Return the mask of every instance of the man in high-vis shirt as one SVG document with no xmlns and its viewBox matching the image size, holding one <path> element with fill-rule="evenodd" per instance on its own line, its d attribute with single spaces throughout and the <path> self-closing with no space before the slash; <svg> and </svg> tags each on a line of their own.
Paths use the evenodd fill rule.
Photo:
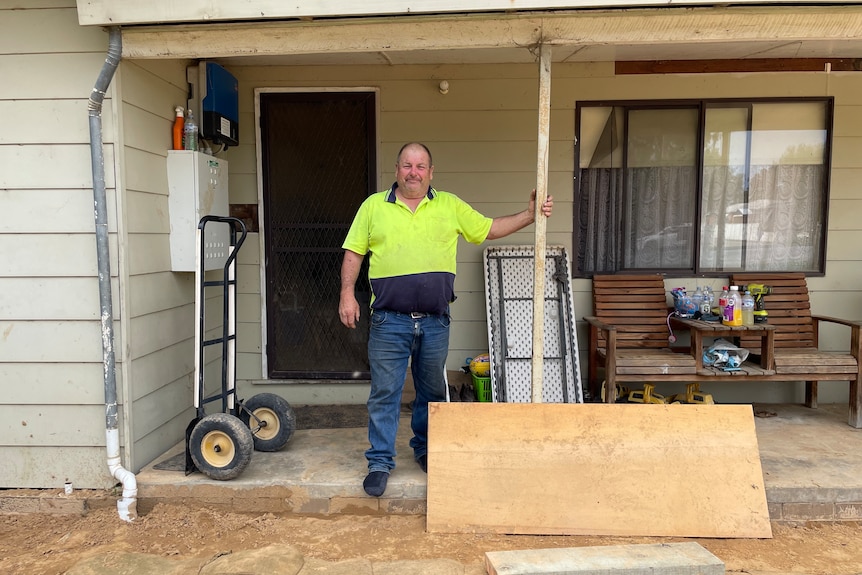
<svg viewBox="0 0 862 575">
<path fill-rule="evenodd" d="M 365 254 L 370 253 L 369 276 L 372 292 L 368 354 L 371 373 L 371 389 L 368 403 L 370 448 L 365 452 L 369 473 L 362 484 L 367 494 L 378 497 L 384 493 L 390 472 L 395 466 L 395 441 L 399 421 L 401 397 L 409 360 L 416 394 L 413 405 L 411 425 L 413 436 L 410 442 L 415 459 L 423 471 L 427 470 L 428 402 L 446 401 L 446 387 L 444 373 L 449 344 L 449 304 L 455 300 L 454 287 L 458 236 L 474 244 L 507 236 L 534 222 L 535 190 L 531 192 L 528 209 L 508 216 L 487 218 L 455 195 L 432 188 L 433 166 L 430 150 L 421 143 L 412 142 L 401 147 L 396 162 L 396 181 L 390 189 L 370 195 L 359 208 L 343 245 L 345 252 L 341 271 L 340 320 L 346 327 L 355 328 L 360 317 L 360 307 L 355 297 L 355 286 Z M 552 215 L 553 199 L 549 195 L 541 210 L 545 217 Z"/>
</svg>

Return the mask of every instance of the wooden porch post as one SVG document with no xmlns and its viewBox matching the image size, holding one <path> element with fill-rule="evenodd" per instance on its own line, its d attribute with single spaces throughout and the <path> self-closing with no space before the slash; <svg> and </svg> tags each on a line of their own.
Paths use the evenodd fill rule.
<svg viewBox="0 0 862 575">
<path fill-rule="evenodd" d="M 543 362 L 544 352 L 543 343 L 545 275 L 546 231 L 546 219 L 542 214 L 541 208 L 548 195 L 547 190 L 549 146 L 551 67 L 551 46 L 542 42 L 539 46 L 539 76 L 537 176 L 535 206 L 534 290 L 533 295 L 532 391 L 532 403 L 543 403 Z"/>
</svg>

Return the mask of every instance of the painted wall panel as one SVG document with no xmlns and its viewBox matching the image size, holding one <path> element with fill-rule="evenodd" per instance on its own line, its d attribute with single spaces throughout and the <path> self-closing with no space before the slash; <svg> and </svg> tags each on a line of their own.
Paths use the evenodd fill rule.
<svg viewBox="0 0 862 575">
<path fill-rule="evenodd" d="M 172 146 L 173 107 L 168 109 L 172 114 L 166 118 L 167 114 L 153 112 L 130 105 L 124 104 L 123 114 L 124 128 L 124 143 L 127 148 L 133 148 L 159 155 L 165 154 Z"/>
<path fill-rule="evenodd" d="M 84 144 L 89 142 L 89 132 L 87 102 L 86 96 L 76 100 L 12 100 L 0 101 L 0 117 L 4 118 L 4 130 L 0 132 L 0 144 L 38 144 L 49 142 L 56 144 Z M 111 133 L 113 128 L 111 115 L 102 115 L 104 132 Z"/>
<path fill-rule="evenodd" d="M 849 137 L 858 136 L 862 131 L 862 105 L 850 105 L 854 100 L 847 100 L 845 105 L 836 105 L 834 108 L 834 116 L 833 135 L 841 137 Z M 856 86 L 855 89 L 862 90 L 862 86 Z"/>
<path fill-rule="evenodd" d="M 106 451 L 104 447 L 73 446 L 57 447 L 25 446 L 0 446 L 0 458 L 4 463 L 0 468 L 0 485 L 11 488 L 62 488 L 65 482 L 69 481 L 77 488 L 109 489 L 115 485 L 116 481 L 108 471 Z"/>
<path fill-rule="evenodd" d="M 0 367 L 0 388 L 4 403 L 12 405 L 71 405 L 104 403 L 103 367 L 101 363 L 46 363 L 42 364 L 28 363 L 3 363 Z"/>
<path fill-rule="evenodd" d="M 248 233 L 247 237 L 237 256 L 237 261 L 239 269 L 238 273 L 251 271 L 243 267 L 247 266 L 256 268 L 260 261 L 260 255 L 258 250 L 252 249 L 246 249 L 246 244 L 251 245 L 257 244 L 260 240 L 260 235 L 257 233 Z"/>
<path fill-rule="evenodd" d="M 859 216 L 862 211 L 862 200 L 845 200 L 833 199 L 830 204 L 830 218 L 829 222 L 830 236 L 829 248 L 833 246 L 840 247 L 845 243 L 842 237 L 837 233 L 840 231 L 858 231 L 862 230 L 862 223 Z M 853 259 L 859 259 L 858 248 L 853 255 Z"/>
<path fill-rule="evenodd" d="M 261 353 L 262 349 L 261 340 L 260 323 L 243 322 L 237 324 L 237 331 L 236 344 L 238 352 L 249 353 Z M 336 310 L 331 310 L 331 316 L 337 316 Z"/>
<path fill-rule="evenodd" d="M 830 182 L 830 197 L 833 200 L 846 199 L 862 199 L 862 186 L 857 185 L 862 179 L 862 168 L 840 168 L 832 170 Z"/>
<path fill-rule="evenodd" d="M 73 7 L 36 10 L 4 10 L 0 5 L 0 54 L 79 52 L 104 50 L 107 42 L 107 34 L 98 27 L 83 28 L 77 27 L 77 10 Z M 51 34 L 33 34 L 33 30 L 52 30 Z"/>
<path fill-rule="evenodd" d="M 171 230 L 168 197 L 158 194 L 144 193 L 128 190 L 125 199 L 128 223 L 127 230 L 128 234 L 145 233 L 160 233 L 169 234 Z"/>
<path fill-rule="evenodd" d="M 0 436 L 4 445 L 23 445 L 55 447 L 68 446 L 96 446 L 105 444 L 105 405 L 13 405 L 5 404 L 0 406 Z"/>
<path fill-rule="evenodd" d="M 129 275 L 133 275 L 164 272 L 170 269 L 169 234 L 162 233 L 144 234 L 139 233 L 130 235 L 127 239 L 127 247 Z"/>
<path fill-rule="evenodd" d="M 121 76 L 123 85 L 123 100 L 126 105 L 146 111 L 163 118 L 172 125 L 175 105 L 185 107 L 188 94 L 188 89 L 186 81 L 186 66 L 192 62 L 177 60 L 125 60 L 123 64 Z M 150 145 L 164 138 L 156 138 Z M 167 147 L 172 143 L 168 138 Z"/>
<path fill-rule="evenodd" d="M 142 438 L 184 414 L 192 413 L 185 422 L 186 426 L 194 416 L 194 411 L 190 412 L 193 395 L 192 379 L 191 375 L 184 375 L 181 379 L 172 382 L 157 389 L 150 393 L 135 400 L 135 419 L 133 427 L 133 435 L 137 438 Z"/>
<path fill-rule="evenodd" d="M 30 278 L 26 277 L 0 278 L 0 320 L 100 320 L 100 304 L 98 280 L 95 276 L 90 278 L 86 277 L 60 277 Z M 117 294 L 118 282 L 116 278 L 112 278 L 112 286 L 113 306 L 117 306 Z"/>
<path fill-rule="evenodd" d="M 61 188 L 92 189 L 91 155 L 89 145 L 44 145 L 0 146 L 0 166 L 16 166 L 17 169 L 0 171 L 0 187 L 7 188 L 34 189 L 56 189 Z M 110 168 L 113 164 L 112 146 L 106 144 L 104 151 L 106 170 L 105 174 L 106 186 L 110 188 L 114 187 L 114 174 Z M 34 178 L 33 174 L 38 174 L 39 178 Z"/>
<path fill-rule="evenodd" d="M 168 187 L 166 165 L 166 151 L 164 155 L 155 154 L 133 148 L 125 148 L 123 152 L 125 167 L 124 176 L 127 189 L 155 194 L 168 195 Z"/>
<path fill-rule="evenodd" d="M 98 53 L 18 54 L 0 56 L 0 77 L 5 78 L 0 88 L 0 99 L 44 99 L 48 96 L 58 99 L 85 99 L 89 97 L 104 61 L 107 48 L 107 34 L 102 48 Z"/>
<path fill-rule="evenodd" d="M 253 321 L 259 317 L 258 316 L 260 312 L 260 304 L 261 306 L 260 294 L 256 293 L 247 294 L 243 293 L 238 293 L 237 298 L 237 315 L 248 320 L 246 323 L 255 323 L 259 325 L 260 321 Z"/>
<path fill-rule="evenodd" d="M 32 234 L 28 235 L 0 234 L 0 253 L 15 254 L 16 258 L 3 258 L 0 262 L 0 276 L 50 277 L 59 276 L 96 276 L 97 270 L 95 241 L 92 235 L 80 234 Z M 112 275 L 117 268 L 117 252 L 116 237 L 112 235 L 109 240 L 111 244 L 111 263 Z"/>
<path fill-rule="evenodd" d="M 48 8 L 76 8 L 76 4 L 75 0 L 0 0 L 0 9 L 34 9 L 39 8 L 43 9 Z"/>
<path fill-rule="evenodd" d="M 92 189 L 0 189 L 0 202 L 7 217 L 0 218 L 0 233 L 93 233 L 95 227 L 94 212 L 94 201 Z M 115 194 L 113 188 L 106 190 L 108 205 L 108 227 L 111 232 L 117 231 L 116 218 Z"/>
<path fill-rule="evenodd" d="M 190 385 L 196 352 L 193 339 L 185 339 L 149 355 L 143 356 L 132 361 L 129 372 L 135 383 L 133 400 L 139 399 L 165 386 L 172 385 L 186 376 Z M 191 391 L 189 391 L 189 398 L 185 401 L 191 405 Z"/>
<path fill-rule="evenodd" d="M 95 321 L 0 321 L 0 332 L 4 344 L 0 348 L 0 363 L 9 362 L 85 362 L 102 363 L 101 332 L 100 323 Z M 120 350 L 121 342 L 118 330 L 115 325 L 115 347 Z"/>
<path fill-rule="evenodd" d="M 256 173 L 234 174 L 232 168 L 229 177 L 229 202 L 235 204 L 257 204 L 258 198 Z"/>
<path fill-rule="evenodd" d="M 129 353 L 132 360 L 167 348 L 185 339 L 194 337 L 195 322 L 193 305 L 189 304 L 181 308 L 164 310 L 131 319 L 131 330 L 135 338 L 131 343 Z"/>
<path fill-rule="evenodd" d="M 857 136 L 853 137 L 836 137 L 833 139 L 832 158 L 832 166 L 837 169 L 846 168 L 858 168 L 862 167 L 862 157 L 860 157 L 860 151 L 862 151 L 862 136 Z"/>
<path fill-rule="evenodd" d="M 129 306 L 130 317 L 136 317 L 166 309 L 178 308 L 192 303 L 195 291 L 194 274 L 164 272 L 131 276 L 128 280 L 129 290 L 132 297 Z"/>
<path fill-rule="evenodd" d="M 194 416 L 194 412 L 190 407 L 186 412 L 163 425 L 144 437 L 138 438 L 135 444 L 135 462 L 132 470 L 136 472 L 166 452 L 165 445 L 173 446 L 181 444 L 179 438 L 184 441 L 186 428 Z"/>
</svg>

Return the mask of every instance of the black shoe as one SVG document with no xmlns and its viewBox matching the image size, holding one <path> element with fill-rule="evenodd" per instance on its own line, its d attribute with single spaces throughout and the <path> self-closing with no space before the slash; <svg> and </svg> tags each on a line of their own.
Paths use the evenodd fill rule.
<svg viewBox="0 0 862 575">
<path fill-rule="evenodd" d="M 427 473 L 427 454 L 425 455 L 419 456 L 416 460 L 417 463 L 423 472 Z"/>
<path fill-rule="evenodd" d="M 363 488 L 368 495 L 375 497 L 380 497 L 385 491 L 388 479 L 389 473 L 381 471 L 371 471 L 366 477 L 363 483 Z"/>
</svg>

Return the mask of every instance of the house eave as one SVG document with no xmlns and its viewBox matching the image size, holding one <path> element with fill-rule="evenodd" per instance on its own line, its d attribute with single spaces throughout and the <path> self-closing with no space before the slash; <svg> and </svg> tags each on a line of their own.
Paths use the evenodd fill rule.
<svg viewBox="0 0 862 575">
<path fill-rule="evenodd" d="M 380 54 L 389 63 L 403 63 L 400 54 L 416 54 L 422 51 L 442 51 L 512 50 L 513 61 L 534 61 L 535 46 L 548 43 L 554 47 L 554 61 L 646 60 L 677 59 L 825 57 L 859 57 L 862 53 L 862 6 L 811 6 L 644 9 L 577 11 L 553 11 L 524 14 L 486 14 L 349 18 L 324 20 L 239 23 L 218 23 L 123 27 L 123 56 L 127 58 L 252 58 L 283 56 Z"/>
</svg>

